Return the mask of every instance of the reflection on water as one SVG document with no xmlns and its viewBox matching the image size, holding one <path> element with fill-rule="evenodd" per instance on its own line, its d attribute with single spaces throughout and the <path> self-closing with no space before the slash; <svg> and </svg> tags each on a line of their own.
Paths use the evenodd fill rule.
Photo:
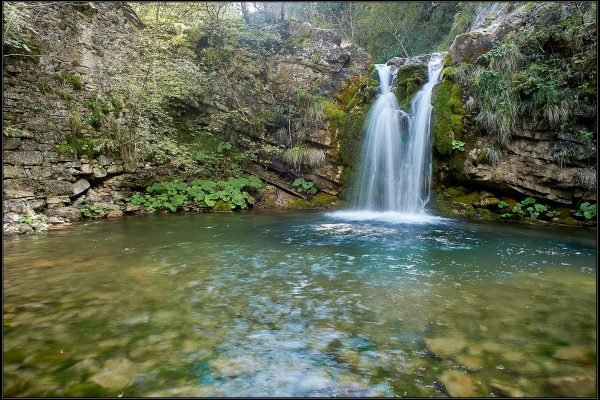
<svg viewBox="0 0 600 400">
<path fill-rule="evenodd" d="M 595 395 L 596 333 L 596 245 L 594 232 L 465 223 L 443 219 L 417 224 L 348 219 L 341 215 L 310 213 L 251 214 L 130 217 L 117 221 L 96 222 L 66 230 L 4 242 L 4 394 L 14 396 L 327 396 L 498 396 Z"/>
</svg>

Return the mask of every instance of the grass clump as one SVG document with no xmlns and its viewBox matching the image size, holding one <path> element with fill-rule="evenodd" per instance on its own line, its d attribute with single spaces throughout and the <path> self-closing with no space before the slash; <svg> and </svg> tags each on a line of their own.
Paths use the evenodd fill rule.
<svg viewBox="0 0 600 400">
<path fill-rule="evenodd" d="M 312 168 L 318 167 L 324 163 L 326 156 L 324 150 L 308 146 L 304 144 L 300 144 L 286 150 L 284 154 L 284 159 L 293 165 L 295 169 L 299 169 L 301 165 L 306 165 Z"/>
</svg>

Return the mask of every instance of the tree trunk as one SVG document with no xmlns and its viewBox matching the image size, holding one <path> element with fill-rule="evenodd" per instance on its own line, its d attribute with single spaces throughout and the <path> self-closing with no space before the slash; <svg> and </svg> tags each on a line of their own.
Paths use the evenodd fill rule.
<svg viewBox="0 0 600 400">
<path fill-rule="evenodd" d="M 250 20 L 248 8 L 246 2 L 242 2 L 240 3 L 241 9 L 241 11 L 244 19 L 247 24 L 250 24 Z"/>
</svg>

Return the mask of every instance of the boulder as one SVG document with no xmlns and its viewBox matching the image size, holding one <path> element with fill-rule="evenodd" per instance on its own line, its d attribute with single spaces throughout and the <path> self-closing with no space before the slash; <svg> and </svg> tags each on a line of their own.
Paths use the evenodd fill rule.
<svg viewBox="0 0 600 400">
<path fill-rule="evenodd" d="M 493 48 L 495 44 L 495 34 L 474 31 L 476 32 L 468 32 L 457 36 L 454 40 L 449 50 L 449 53 L 455 63 L 472 63 L 479 57 Z"/>
</svg>

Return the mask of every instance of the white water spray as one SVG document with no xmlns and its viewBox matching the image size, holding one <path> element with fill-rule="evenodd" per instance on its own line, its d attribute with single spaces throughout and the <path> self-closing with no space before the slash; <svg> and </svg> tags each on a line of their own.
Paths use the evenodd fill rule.
<svg viewBox="0 0 600 400">
<path fill-rule="evenodd" d="M 430 119 L 432 109 L 431 100 L 433 88 L 440 78 L 443 61 L 441 54 L 433 54 L 428 65 L 428 81 L 415 96 L 411 104 L 409 114 L 399 108 L 397 100 L 391 89 L 393 76 L 391 68 L 384 64 L 376 65 L 380 80 L 380 93 L 368 115 L 359 174 L 355 189 L 355 208 L 359 210 L 402 213 L 407 214 L 423 214 L 425 206 L 429 200 L 432 168 L 431 162 Z"/>
</svg>

